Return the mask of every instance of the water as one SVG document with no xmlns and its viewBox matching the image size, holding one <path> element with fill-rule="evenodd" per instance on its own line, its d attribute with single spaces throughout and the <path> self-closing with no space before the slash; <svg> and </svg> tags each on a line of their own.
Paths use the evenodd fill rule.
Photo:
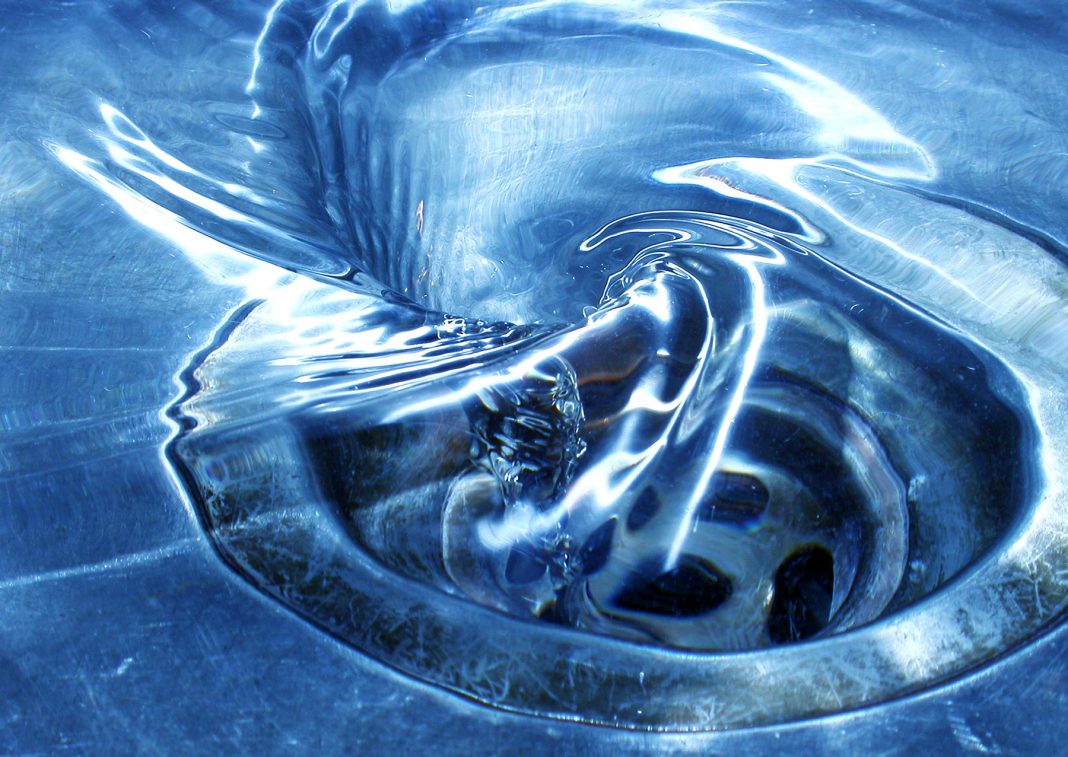
<svg viewBox="0 0 1068 757">
<path fill-rule="evenodd" d="M 1064 149 L 1039 97 L 1017 123 L 1015 94 L 999 88 L 981 110 L 964 107 L 975 72 L 943 67 L 984 64 L 945 54 L 947 32 L 933 22 L 917 37 L 911 16 L 941 11 L 863 6 L 875 35 L 857 50 L 793 57 L 792 40 L 825 22 L 800 9 L 699 9 L 674 5 L 339 3 L 319 6 L 280 1 L 268 9 L 193 7 L 160 23 L 151 8 L 93 9 L 98 36 L 130 40 L 143 30 L 160 52 L 202 48 L 210 64 L 165 72 L 152 99 L 103 82 L 64 125 L 33 136 L 52 158 L 195 264 L 199 280 L 156 283 L 177 292 L 213 288 L 226 308 L 178 373 L 164 457 L 222 560 L 263 592 L 333 636 L 406 673 L 507 709 L 628 727 L 703 728 L 775 722 L 875 701 L 952 677 L 1029 638 L 1068 602 L 1064 548 L 1052 538 L 1068 517 L 1058 457 L 1064 450 L 1066 282 L 1062 202 L 1064 163 L 1042 166 L 1040 146 Z M 918 54 L 900 88 L 877 89 L 880 107 L 848 88 L 851 58 L 892 60 Z M 256 38 L 230 34 L 245 13 L 261 18 Z M 1014 128 L 970 136 L 994 116 Z M 939 126 L 954 117 L 963 137 Z"/>
</svg>

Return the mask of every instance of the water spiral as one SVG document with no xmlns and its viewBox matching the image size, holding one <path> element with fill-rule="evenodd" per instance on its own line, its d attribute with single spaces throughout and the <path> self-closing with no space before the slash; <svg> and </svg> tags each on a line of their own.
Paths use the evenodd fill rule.
<svg viewBox="0 0 1068 757">
<path fill-rule="evenodd" d="M 1036 462 L 1064 444 L 1048 431 L 1058 412 L 1058 349 L 1042 350 L 1067 316 L 1054 306 L 1065 280 L 1044 245 L 927 186 L 938 174 L 932 155 L 839 85 L 788 58 L 726 34 L 701 14 L 651 6 L 519 5 L 498 8 L 341 2 L 318 8 L 281 1 L 272 8 L 233 100 L 249 110 L 215 114 L 229 138 L 215 148 L 160 144 L 138 118 L 105 102 L 93 148 L 52 147 L 58 158 L 199 261 L 207 277 L 245 292 L 241 303 L 183 372 L 168 455 L 222 559 L 263 591 L 330 633 L 405 672 L 503 708 L 628 727 L 710 728 L 773 722 L 864 704 L 925 686 L 979 663 L 1055 616 L 1068 594 L 1059 580 L 1036 580 L 1026 567 L 1058 561 L 1040 539 L 1065 518 L 1060 479 Z M 977 262 L 1028 261 L 1033 315 L 1022 319 L 1014 300 L 1025 287 L 977 272 Z M 1009 543 L 1023 557 L 1013 564 L 990 556 Z"/>
</svg>

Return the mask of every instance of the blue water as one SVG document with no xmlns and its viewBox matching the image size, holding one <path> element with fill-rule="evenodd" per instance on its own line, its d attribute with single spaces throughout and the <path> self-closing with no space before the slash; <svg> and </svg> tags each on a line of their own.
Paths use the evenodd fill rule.
<svg viewBox="0 0 1068 757">
<path fill-rule="evenodd" d="M 10 153 L 39 150 L 126 225 L 149 231 L 156 247 L 116 270 L 167 318 L 190 323 L 169 399 L 156 409 L 169 428 L 159 458 L 225 566 L 314 626 L 409 675 L 508 709 L 622 726 L 701 728 L 791 719 L 919 688 L 986 661 L 1050 621 L 1068 601 L 1062 547 L 1047 537 L 1068 520 L 1062 471 L 1068 307 L 1063 206 L 1068 138 L 1058 124 L 1060 46 L 1031 40 L 1052 23 L 999 5 L 977 22 L 968 11 L 932 7 L 632 4 L 278 3 L 268 6 L 85 5 L 82 90 L 45 77 Z M 107 289 L 122 242 L 79 223 L 75 210 L 57 269 L 83 245 Z M 811 691 L 815 668 L 838 683 Z M 161 260 L 179 255 L 186 266 L 177 278 Z M 779 673 L 774 685 L 753 675 L 753 665 Z M 724 692 L 736 692 L 737 705 L 715 709 Z M 1040 70 L 1021 91 L 1019 71 Z"/>
</svg>

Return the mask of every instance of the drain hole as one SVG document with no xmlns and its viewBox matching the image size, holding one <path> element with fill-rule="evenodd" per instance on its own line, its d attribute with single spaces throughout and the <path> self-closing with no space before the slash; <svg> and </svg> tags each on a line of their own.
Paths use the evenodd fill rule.
<svg viewBox="0 0 1068 757">
<path fill-rule="evenodd" d="M 663 561 L 659 559 L 648 562 L 631 573 L 622 590 L 615 596 L 613 603 L 620 609 L 665 616 L 692 617 L 703 615 L 717 608 L 730 597 L 732 590 L 731 580 L 709 562 L 689 555 L 681 557 L 677 567 L 662 573 Z"/>
<path fill-rule="evenodd" d="M 698 511 L 698 518 L 703 521 L 714 521 L 742 525 L 748 525 L 756 521 L 763 514 L 769 503 L 770 495 L 764 484 L 752 476 L 738 473 L 724 472 L 717 472 L 713 479 L 713 494 Z"/>
<path fill-rule="evenodd" d="M 628 530 L 633 532 L 641 529 L 654 517 L 661 508 L 661 504 L 656 493 L 650 486 L 643 490 L 634 503 L 628 515 L 626 523 Z"/>
<path fill-rule="evenodd" d="M 580 561 L 583 575 L 591 575 L 601 570 L 607 562 L 610 554 L 613 536 L 615 531 L 616 519 L 612 518 L 596 529 L 590 536 L 580 552 Z"/>
<path fill-rule="evenodd" d="M 817 546 L 808 546 L 794 553 L 780 565 L 775 575 L 773 600 L 767 625 L 768 635 L 774 643 L 788 643 L 808 638 L 825 628 L 829 622 L 834 580 L 834 563 L 832 555 L 824 548 Z"/>
</svg>

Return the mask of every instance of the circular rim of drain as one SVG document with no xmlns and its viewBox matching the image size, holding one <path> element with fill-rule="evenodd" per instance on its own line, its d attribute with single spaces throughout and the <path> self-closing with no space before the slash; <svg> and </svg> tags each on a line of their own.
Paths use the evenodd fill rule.
<svg viewBox="0 0 1068 757">
<path fill-rule="evenodd" d="M 1068 601 L 1068 498 L 1063 475 L 1055 465 L 1046 464 L 1047 476 L 1022 524 L 990 555 L 934 594 L 874 624 L 825 638 L 769 649 L 732 653 L 696 653 L 646 646 L 518 620 L 452 597 L 387 571 L 339 536 L 337 525 L 315 508 L 283 507 L 265 517 L 243 519 L 240 513 L 221 516 L 207 500 L 196 503 L 222 558 L 239 573 L 261 577 L 251 583 L 358 650 L 409 675 L 495 707 L 536 716 L 628 728 L 665 731 L 720 730 L 778 724 L 852 710 L 908 695 L 949 681 L 1022 645 L 1059 617 Z M 1010 324 L 1008 313 L 969 313 L 958 318 L 929 299 L 922 286 L 904 297 L 957 325 L 997 356 L 1035 349 L 1058 325 L 1068 334 L 1068 312 L 1051 312 L 1043 329 Z M 1027 388 L 1038 437 L 1037 451 L 1048 463 L 1068 456 L 1068 430 L 1062 422 L 1068 400 L 1055 353 L 1030 376 L 1018 376 Z M 302 587 L 268 580 L 287 573 L 270 564 L 294 542 L 323 556 L 312 608 L 294 602 Z M 1017 279 L 1039 284 L 1043 273 L 1020 266 Z M 978 283 L 989 261 L 977 256 L 968 275 Z M 191 485 L 193 476 L 172 446 L 167 453 Z M 1068 274 L 1059 269 L 1056 285 L 1068 292 Z"/>
<path fill-rule="evenodd" d="M 350 646 L 408 675 L 500 709 L 542 717 L 641 730 L 672 731 L 722 730 L 779 724 L 847 711 L 890 700 L 944 683 L 1023 644 L 1058 616 L 1068 599 L 1068 541 L 1057 536 L 1068 532 L 1068 506 L 1055 471 L 1028 517 L 1003 548 L 930 597 L 869 626 L 820 639 L 761 650 L 729 653 L 696 653 L 643 645 L 509 617 L 387 571 L 345 538 L 334 521 L 317 506 L 289 502 L 285 507 L 251 514 L 230 509 L 223 496 L 197 502 L 222 559 L 261 590 Z M 204 457 L 185 462 L 173 445 L 169 456 L 191 484 Z M 1043 410 L 1062 400 L 1045 393 L 1033 407 L 1038 428 L 1048 430 Z M 1066 450 L 1067 432 L 1058 437 L 1042 434 L 1041 454 Z M 310 573 L 299 555 L 316 554 L 316 571 Z"/>
<path fill-rule="evenodd" d="M 721 730 L 779 724 L 847 711 L 890 700 L 945 682 L 1020 645 L 1056 617 L 1068 594 L 1065 546 L 1042 536 L 1045 529 L 1068 527 L 1064 504 L 1047 501 L 1008 549 L 983 561 L 956 585 L 873 625 L 814 641 L 739 653 L 694 653 L 642 645 L 512 618 L 386 572 L 339 536 L 323 515 L 289 509 L 275 517 L 236 522 L 212 533 L 219 551 L 238 572 L 262 574 L 262 567 L 278 568 L 278 555 L 297 540 L 323 557 L 322 568 L 315 577 L 314 616 L 293 599 L 306 589 L 262 580 L 254 583 L 316 625 L 364 653 L 404 673 L 494 707 L 530 715 L 633 729 L 667 731 Z M 1063 568 L 1041 572 L 1038 566 L 1053 559 Z M 274 574 L 300 575 L 283 569 Z"/>
<path fill-rule="evenodd" d="M 648 730 L 712 730 L 769 725 L 842 712 L 890 700 L 946 682 L 1015 649 L 1058 620 L 1068 601 L 1068 488 L 1059 461 L 1068 457 L 1068 392 L 1063 385 L 1068 341 L 1050 336 L 1068 333 L 1068 313 L 1063 308 L 1068 271 L 1021 255 L 1010 281 L 997 284 L 1013 283 L 1033 301 L 1028 312 L 973 308 L 959 316 L 932 300 L 936 289 L 918 281 L 905 297 L 980 341 L 997 356 L 1029 354 L 1042 356 L 1021 380 L 1026 385 L 1047 476 L 1024 521 L 993 553 L 936 594 L 873 625 L 820 640 L 752 652 L 703 654 L 643 646 L 510 619 L 390 573 L 339 538 L 338 528 L 320 512 L 292 503 L 258 518 L 221 517 L 209 500 L 196 503 L 221 559 L 241 574 L 262 577 L 250 583 L 328 632 L 382 662 L 422 680 L 503 709 L 552 718 Z M 319 590 L 311 608 L 294 603 L 293 584 L 272 582 L 272 564 L 259 561 L 287 551 L 293 541 L 323 556 L 323 570 L 313 577 Z M 958 283 L 989 294 L 993 288 L 981 284 L 992 269 L 1004 275 L 1002 249 L 968 256 L 969 270 Z M 191 473 L 174 450 L 180 438 L 167 447 L 168 456 L 193 492 Z M 922 250 L 915 255 L 928 258 L 938 272 L 938 251 Z M 170 418 L 180 418 L 181 398 L 171 407 Z M 859 261 L 847 260 L 861 273 L 869 270 Z"/>
<path fill-rule="evenodd" d="M 334 517 L 311 497 L 280 499 L 263 489 L 264 481 L 250 478 L 254 490 L 234 490 L 232 502 L 219 492 L 200 492 L 199 513 L 222 559 L 257 588 L 357 650 L 412 677 L 497 708 L 534 716 L 649 731 L 711 731 L 774 725 L 860 709 L 943 684 L 1018 648 L 1058 619 L 1068 603 L 1068 495 L 1064 472 L 1052 462 L 1068 457 L 1068 425 L 1059 422 L 1068 407 L 1058 346 L 1042 351 L 1050 333 L 1068 333 L 1068 310 L 1046 307 L 1041 328 L 1012 320 L 1012 311 L 953 314 L 930 291 L 910 290 L 908 299 L 969 336 L 998 359 L 1027 350 L 1034 359 L 1014 372 L 1025 392 L 1036 435 L 1034 448 L 1044 472 L 1018 525 L 989 554 L 930 596 L 870 625 L 828 637 L 762 650 L 728 653 L 699 653 L 652 647 L 509 617 L 388 571 L 348 539 Z M 192 493 L 213 475 L 201 467 L 229 440 L 224 433 L 190 456 L 181 447 L 196 436 L 176 436 L 167 453 Z M 1068 291 L 1068 272 L 1034 251 L 1031 264 L 1017 269 L 1014 284 L 1034 292 Z M 280 434 L 264 452 L 297 466 L 306 464 L 294 435 Z M 197 391 L 193 369 L 185 374 L 188 393 L 171 407 L 171 417 L 182 423 L 181 403 Z M 984 260 L 972 268 L 977 287 Z M 228 339 L 221 331 L 215 347 Z M 308 555 L 316 556 L 310 572 Z"/>
<path fill-rule="evenodd" d="M 1029 349 L 1040 357 L 1016 375 L 1025 391 L 1036 434 L 1035 449 L 1045 472 L 1020 523 L 993 551 L 936 593 L 873 624 L 825 638 L 745 653 L 694 653 L 647 646 L 512 618 L 387 571 L 348 539 L 332 516 L 315 502 L 264 497 L 263 482 L 250 478 L 256 493 L 233 491 L 234 500 L 200 491 L 199 512 L 222 559 L 260 589 L 323 630 L 373 658 L 415 678 L 501 709 L 536 716 L 632 729 L 666 731 L 722 730 L 779 724 L 848 711 L 902 697 L 944 683 L 1014 650 L 1056 620 L 1068 603 L 1068 498 L 1064 472 L 1052 462 L 1068 457 L 1068 426 L 1060 422 L 1068 402 L 1056 351 L 1034 349 L 1054 328 L 1068 334 L 1068 311 L 1047 308 L 1048 330 L 1013 322 L 1005 311 L 983 320 L 956 317 L 925 291 L 910 291 L 912 301 L 962 329 L 997 358 Z M 1033 265 L 1017 269 L 1015 284 L 1038 292 L 1068 288 L 1068 273 L 1034 253 Z M 167 453 L 192 493 L 198 481 L 211 480 L 208 454 L 182 455 L 182 446 L 196 435 L 175 437 Z M 284 433 L 273 438 L 273 458 L 305 464 L 296 439 Z M 198 387 L 192 370 L 185 374 L 190 398 Z M 214 343 L 217 348 L 237 326 L 232 320 Z M 181 399 L 171 408 L 171 417 L 182 420 Z M 315 555 L 315 571 L 308 571 L 307 555 Z M 225 434 L 210 444 L 227 445 Z M 254 510 L 234 505 L 243 498 Z"/>
</svg>

